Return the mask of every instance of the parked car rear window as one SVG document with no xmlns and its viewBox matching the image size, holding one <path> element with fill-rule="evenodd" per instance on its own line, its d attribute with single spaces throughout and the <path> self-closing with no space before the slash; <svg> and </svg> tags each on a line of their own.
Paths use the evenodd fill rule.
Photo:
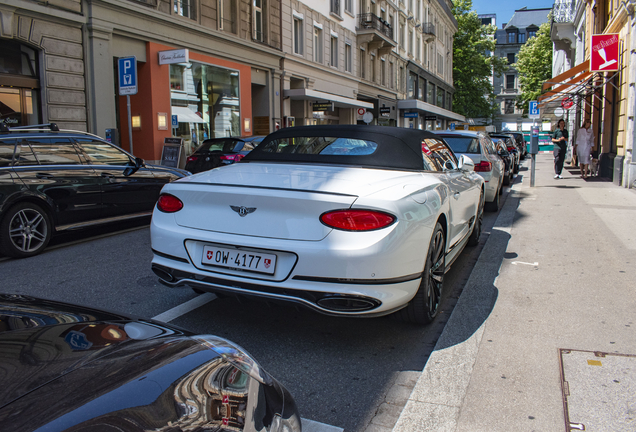
<svg viewBox="0 0 636 432">
<path fill-rule="evenodd" d="M 460 136 L 443 136 L 444 139 L 449 146 L 450 146 L 454 153 L 467 154 L 477 154 L 481 153 L 478 140 L 476 138 Z"/>
<path fill-rule="evenodd" d="M 0 167 L 4 167 L 11 166 L 15 147 L 15 140 L 4 140 L 0 142 Z"/>
<path fill-rule="evenodd" d="M 202 144 L 195 152 L 211 152 L 216 151 L 226 153 L 235 151 L 238 141 L 234 139 L 216 139 L 212 140 L 205 140 Z"/>
<path fill-rule="evenodd" d="M 286 153 L 312 155 L 361 156 L 374 154 L 378 146 L 377 143 L 363 139 L 336 137 L 286 137 L 270 141 L 260 150 L 270 153 Z"/>
</svg>

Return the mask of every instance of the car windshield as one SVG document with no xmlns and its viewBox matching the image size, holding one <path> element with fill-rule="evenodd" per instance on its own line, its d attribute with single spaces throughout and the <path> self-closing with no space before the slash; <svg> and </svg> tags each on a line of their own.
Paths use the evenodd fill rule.
<svg viewBox="0 0 636 432">
<path fill-rule="evenodd" d="M 477 154 L 480 153 L 479 143 L 477 139 L 473 137 L 461 136 L 451 136 L 447 135 L 442 137 L 448 144 L 455 153 Z"/>
<path fill-rule="evenodd" d="M 377 143 L 363 139 L 335 137 L 286 137 L 270 141 L 260 150 L 270 153 L 288 153 L 310 155 L 326 155 L 353 156 L 370 155 L 374 153 L 378 147 Z"/>
</svg>

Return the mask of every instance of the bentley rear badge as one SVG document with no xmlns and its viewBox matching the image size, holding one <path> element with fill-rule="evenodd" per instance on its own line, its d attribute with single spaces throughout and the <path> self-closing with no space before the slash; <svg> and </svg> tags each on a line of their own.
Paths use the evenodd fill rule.
<svg viewBox="0 0 636 432">
<path fill-rule="evenodd" d="M 234 206 L 230 205 L 231 209 L 236 212 L 242 217 L 244 217 L 248 214 L 253 213 L 257 209 L 253 207 L 248 208 L 248 207 L 243 206 Z"/>
</svg>

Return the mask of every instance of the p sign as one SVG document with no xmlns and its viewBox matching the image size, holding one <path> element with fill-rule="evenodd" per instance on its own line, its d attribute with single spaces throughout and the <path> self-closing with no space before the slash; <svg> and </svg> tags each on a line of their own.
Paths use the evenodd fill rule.
<svg viewBox="0 0 636 432">
<path fill-rule="evenodd" d="M 529 101 L 529 108 L 528 117 L 531 118 L 539 118 L 540 116 L 540 112 L 537 101 Z"/>
<path fill-rule="evenodd" d="M 119 58 L 118 61 L 119 89 L 119 95 L 132 95 L 137 94 L 137 72 L 136 57 Z"/>
</svg>

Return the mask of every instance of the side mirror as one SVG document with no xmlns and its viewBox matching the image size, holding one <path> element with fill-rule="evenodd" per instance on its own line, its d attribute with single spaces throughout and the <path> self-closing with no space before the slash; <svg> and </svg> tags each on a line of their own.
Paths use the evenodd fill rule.
<svg viewBox="0 0 636 432">
<path fill-rule="evenodd" d="M 466 172 L 474 171 L 474 162 L 471 158 L 467 156 L 462 154 L 463 155 L 460 155 L 458 168 L 463 171 L 468 171 Z"/>
<path fill-rule="evenodd" d="M 135 165 L 137 168 L 144 167 L 145 167 L 145 161 L 141 158 L 139 157 L 135 157 Z"/>
</svg>

